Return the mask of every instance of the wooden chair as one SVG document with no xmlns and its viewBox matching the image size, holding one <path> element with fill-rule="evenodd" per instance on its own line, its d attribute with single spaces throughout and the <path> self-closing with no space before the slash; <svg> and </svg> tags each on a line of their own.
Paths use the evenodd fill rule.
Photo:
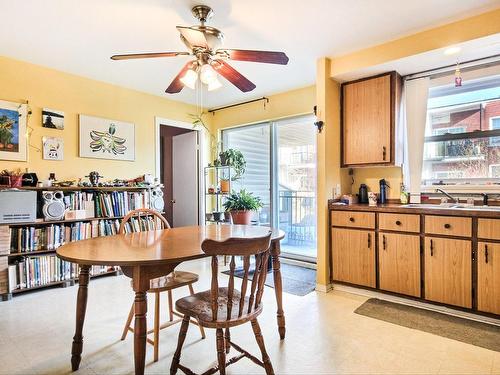
<svg viewBox="0 0 500 375">
<path fill-rule="evenodd" d="M 269 258 L 270 237 L 271 233 L 267 236 L 253 239 L 244 239 L 232 238 L 222 242 L 206 240 L 202 243 L 202 248 L 205 253 L 211 256 L 212 277 L 211 290 L 197 293 L 180 299 L 176 301 L 176 309 L 184 315 L 178 339 L 178 345 L 171 364 L 170 373 L 175 374 L 179 368 L 186 374 L 194 374 L 190 369 L 180 363 L 181 352 L 191 318 L 196 319 L 202 327 L 216 329 L 216 334 L 218 365 L 208 370 L 202 374 L 212 374 L 218 371 L 224 375 L 226 366 L 234 363 L 246 356 L 260 366 L 264 367 L 266 374 L 274 374 L 272 364 L 266 351 L 262 334 L 257 318 L 263 310 L 261 302 L 267 273 L 267 262 Z M 262 361 L 232 342 L 230 336 L 230 328 L 241 325 L 250 322 L 262 356 Z M 219 287 L 218 272 L 218 255 L 231 255 L 229 280 L 227 287 Z M 241 283 L 241 290 L 235 289 L 234 275 L 235 271 L 235 256 L 242 256 L 244 273 Z M 248 289 L 248 280 L 251 255 L 255 257 L 255 273 Z M 239 354 L 226 362 L 226 356 L 232 346 Z M 250 289 L 249 296 L 245 296 Z"/>
<path fill-rule="evenodd" d="M 182 321 L 183 316 L 173 309 L 172 290 L 185 286 L 187 286 L 191 295 L 194 295 L 194 290 L 192 284 L 198 281 L 198 275 L 194 273 L 182 271 L 174 271 L 168 275 L 151 280 L 148 293 L 154 293 L 155 297 L 154 324 L 154 328 L 147 331 L 147 334 L 153 333 L 154 339 L 147 338 L 147 342 L 154 346 L 154 362 L 158 361 L 159 347 L 159 334 L 160 330 L 171 326 Z M 131 212 L 124 217 L 119 228 L 119 233 L 126 233 L 170 228 L 168 221 L 161 215 L 157 212 L 149 209 L 138 209 Z M 160 293 L 167 290 L 169 313 L 169 321 L 160 325 Z M 134 316 L 134 301 L 132 305 L 120 340 L 124 340 L 129 332 L 135 332 L 131 326 L 131 322 Z M 200 325 L 199 326 L 202 338 L 205 338 L 204 328 Z M 197 321 L 191 320 L 191 323 L 198 325 Z M 180 317 L 174 320 L 174 316 Z"/>
</svg>

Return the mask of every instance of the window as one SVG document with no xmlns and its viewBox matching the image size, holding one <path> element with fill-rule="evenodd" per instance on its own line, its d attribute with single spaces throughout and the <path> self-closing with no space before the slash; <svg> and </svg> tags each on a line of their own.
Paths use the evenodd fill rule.
<svg viewBox="0 0 500 375">
<path fill-rule="evenodd" d="M 498 117 L 494 117 L 490 118 L 490 129 L 493 130 L 500 130 L 500 116 Z M 500 137 L 492 137 L 490 140 L 490 146 L 500 146 Z"/>
<path fill-rule="evenodd" d="M 465 81 L 462 87 L 456 87 L 452 84 L 443 86 L 432 86 L 429 90 L 423 159 L 422 178 L 424 186 L 439 182 L 478 184 L 487 183 L 490 179 L 499 179 L 500 151 L 500 76 L 492 76 L 484 78 Z"/>
</svg>

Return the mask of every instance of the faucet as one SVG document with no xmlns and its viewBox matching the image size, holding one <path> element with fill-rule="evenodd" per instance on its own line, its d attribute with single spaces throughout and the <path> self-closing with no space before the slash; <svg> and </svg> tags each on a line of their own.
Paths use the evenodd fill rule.
<svg viewBox="0 0 500 375">
<path fill-rule="evenodd" d="M 488 205 L 488 198 L 489 198 L 488 194 L 484 193 L 481 193 L 481 194 L 483 198 L 483 205 L 486 206 Z"/>
<path fill-rule="evenodd" d="M 437 188 L 436 191 L 436 193 L 441 193 L 452 200 L 457 204 L 459 204 L 459 198 L 455 198 L 445 191 L 443 189 Z"/>
</svg>

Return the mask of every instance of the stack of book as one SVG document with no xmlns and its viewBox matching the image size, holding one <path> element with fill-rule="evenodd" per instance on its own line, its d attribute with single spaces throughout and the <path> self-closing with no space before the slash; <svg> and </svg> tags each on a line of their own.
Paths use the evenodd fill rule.
<svg viewBox="0 0 500 375">
<path fill-rule="evenodd" d="M 9 286 L 11 290 L 18 289 L 30 288 L 44 285 L 59 281 L 68 280 L 76 278 L 78 274 L 78 265 L 64 261 L 53 255 L 45 255 L 47 256 L 26 257 L 16 261 L 15 263 L 9 265 Z"/>
<path fill-rule="evenodd" d="M 11 240 L 10 253 L 25 253 L 37 251 L 41 251 L 54 250 L 66 243 L 100 236 L 105 236 L 117 234 L 119 229 L 120 223 L 119 219 L 109 220 L 93 220 L 89 222 L 77 222 L 69 224 L 54 224 L 44 227 L 33 227 L 33 226 L 14 228 L 10 228 L 10 236 Z"/>
<path fill-rule="evenodd" d="M 125 216 L 129 211 L 141 208 L 150 208 L 150 195 L 149 191 L 143 191 L 141 192 L 99 192 L 95 193 L 95 213 L 96 217 L 116 217 Z"/>
<path fill-rule="evenodd" d="M 161 224 L 159 220 L 154 218 L 151 216 L 145 216 L 141 217 L 132 217 L 129 221 L 125 223 L 124 228 L 125 233 L 129 233 L 161 229 Z"/>
</svg>

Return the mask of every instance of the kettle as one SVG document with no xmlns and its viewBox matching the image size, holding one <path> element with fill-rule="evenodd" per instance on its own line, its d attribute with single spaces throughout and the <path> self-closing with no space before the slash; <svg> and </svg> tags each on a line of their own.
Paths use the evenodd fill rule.
<svg viewBox="0 0 500 375">
<path fill-rule="evenodd" d="M 380 186 L 379 203 L 382 204 L 388 203 L 387 202 L 387 188 L 391 188 L 385 179 L 381 179 L 379 182 Z"/>
<path fill-rule="evenodd" d="M 368 204 L 368 189 L 366 184 L 361 184 L 359 188 L 358 201 L 361 204 Z"/>
</svg>

